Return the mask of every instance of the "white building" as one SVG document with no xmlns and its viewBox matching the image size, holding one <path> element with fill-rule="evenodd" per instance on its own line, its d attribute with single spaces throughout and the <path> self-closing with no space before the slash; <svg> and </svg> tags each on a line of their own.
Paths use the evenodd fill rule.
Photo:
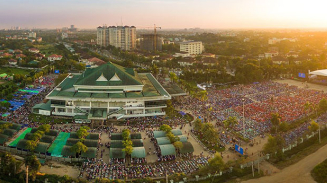
<svg viewBox="0 0 327 183">
<path fill-rule="evenodd" d="M 49 56 L 48 57 L 48 61 L 55 61 L 63 59 L 62 58 L 62 56 L 60 55 L 53 54 Z"/>
<path fill-rule="evenodd" d="M 31 38 L 36 38 L 36 33 L 34 32 L 30 32 L 28 37 Z"/>
<path fill-rule="evenodd" d="M 180 52 L 186 52 L 190 54 L 199 55 L 197 54 L 202 54 L 203 50 L 203 46 L 201 41 L 190 41 L 186 42 L 181 42 L 180 45 Z"/>
<path fill-rule="evenodd" d="M 46 97 L 46 99 L 51 101 L 48 109 L 52 115 L 63 116 L 69 116 L 73 117 L 77 120 L 83 120 L 92 121 L 92 123 L 103 123 L 105 119 L 114 118 L 118 119 L 125 118 L 166 115 L 163 109 L 166 107 L 165 101 L 171 99 L 171 96 L 153 76 L 151 73 L 137 73 L 131 68 L 126 68 L 109 62 L 96 68 L 86 69 L 85 73 L 75 74 L 71 74 L 50 92 Z M 33 112 L 39 114 L 40 105 L 33 107 Z"/>
<path fill-rule="evenodd" d="M 97 29 L 97 44 L 105 47 L 109 45 L 111 45 L 124 50 L 130 50 L 135 49 L 136 45 L 136 27 L 134 26 L 112 26 L 106 27 L 108 26 L 102 26 L 104 27 L 99 26 Z"/>
</svg>

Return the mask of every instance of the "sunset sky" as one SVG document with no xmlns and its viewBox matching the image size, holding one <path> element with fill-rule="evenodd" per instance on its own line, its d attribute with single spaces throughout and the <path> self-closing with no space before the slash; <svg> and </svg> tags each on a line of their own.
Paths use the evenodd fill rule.
<svg viewBox="0 0 327 183">
<path fill-rule="evenodd" d="M 0 0 L 0 29 L 9 28 L 12 26 L 28 27 L 49 28 L 58 28 L 67 27 L 73 24 L 79 28 L 95 28 L 100 25 L 121 25 L 121 18 L 124 25 L 133 25 L 137 27 L 158 25 L 165 29 L 176 28 L 191 28 L 195 27 L 216 29 L 237 28 L 327 28 L 327 2 L 322 0 L 215 0 Z"/>
</svg>

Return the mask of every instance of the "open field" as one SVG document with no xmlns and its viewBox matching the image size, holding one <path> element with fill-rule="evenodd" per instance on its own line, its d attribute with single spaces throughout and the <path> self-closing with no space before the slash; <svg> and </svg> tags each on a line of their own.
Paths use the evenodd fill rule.
<svg viewBox="0 0 327 183">
<path fill-rule="evenodd" d="M 10 75 L 13 74 L 19 74 L 26 75 L 30 73 L 32 71 L 30 70 L 17 68 L 5 67 L 0 67 L 0 74 L 5 73 Z"/>
</svg>

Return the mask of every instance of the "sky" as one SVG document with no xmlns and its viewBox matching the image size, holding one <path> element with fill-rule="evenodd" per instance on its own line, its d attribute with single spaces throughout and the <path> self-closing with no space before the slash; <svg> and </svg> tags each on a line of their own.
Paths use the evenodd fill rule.
<svg viewBox="0 0 327 183">
<path fill-rule="evenodd" d="M 327 1 L 321 0 L 0 0 L 0 29 L 9 28 L 13 26 L 18 26 L 22 28 L 57 28 L 68 27 L 72 24 L 79 28 L 95 28 L 101 25 L 133 25 L 139 28 L 153 27 L 154 24 L 165 29 L 196 28 L 195 27 L 206 29 L 236 29 L 277 28 L 327 28 Z"/>
</svg>

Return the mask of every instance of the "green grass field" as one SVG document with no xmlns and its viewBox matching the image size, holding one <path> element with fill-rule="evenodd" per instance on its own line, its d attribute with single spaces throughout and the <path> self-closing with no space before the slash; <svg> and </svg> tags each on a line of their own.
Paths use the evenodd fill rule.
<svg viewBox="0 0 327 183">
<path fill-rule="evenodd" d="M 13 74 L 20 74 L 25 75 L 30 73 L 31 71 L 32 70 L 24 69 L 14 68 L 4 67 L 0 67 L 0 74 L 5 73 L 10 75 Z"/>
</svg>

